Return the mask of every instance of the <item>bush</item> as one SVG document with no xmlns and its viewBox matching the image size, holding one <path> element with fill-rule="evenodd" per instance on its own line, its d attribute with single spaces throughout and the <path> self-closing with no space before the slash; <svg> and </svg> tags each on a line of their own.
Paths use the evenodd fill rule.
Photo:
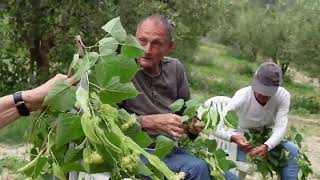
<svg viewBox="0 0 320 180">
<path fill-rule="evenodd" d="M 318 98 L 314 96 L 297 96 L 299 97 L 295 97 L 292 99 L 291 108 L 294 112 L 308 114 L 319 114 L 320 112 L 320 103 L 319 98 Z"/>
<path fill-rule="evenodd" d="M 249 77 L 252 77 L 254 75 L 254 71 L 250 65 L 246 64 L 240 64 L 236 66 L 236 70 L 235 71 L 241 75 L 245 75 Z"/>
</svg>

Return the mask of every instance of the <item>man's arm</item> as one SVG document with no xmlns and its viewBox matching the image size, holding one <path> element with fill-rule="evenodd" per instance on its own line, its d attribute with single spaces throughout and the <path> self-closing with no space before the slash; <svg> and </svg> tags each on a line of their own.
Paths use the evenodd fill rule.
<svg viewBox="0 0 320 180">
<path fill-rule="evenodd" d="M 290 103 L 290 95 L 287 91 L 286 93 L 284 93 L 282 98 L 280 101 L 281 103 L 278 109 L 277 113 L 275 117 L 275 123 L 271 137 L 263 144 L 266 144 L 267 145 L 269 150 L 273 149 L 276 146 L 282 141 L 285 135 L 287 130 L 288 120 L 288 115 Z"/>
<path fill-rule="evenodd" d="M 242 90 L 238 90 L 231 99 L 227 106 L 227 112 L 233 111 L 235 112 L 239 111 L 241 107 L 242 107 L 244 102 L 247 97 L 246 98 L 246 93 Z M 215 136 L 216 136 L 224 140 L 234 142 L 240 145 L 242 144 L 246 144 L 243 138 L 242 135 L 238 134 L 239 133 L 228 131 L 223 130 L 225 129 L 218 129 L 215 133 L 214 131 Z M 233 138 L 231 137 L 235 135 L 238 137 Z M 233 141 L 234 140 L 236 141 Z"/>
<path fill-rule="evenodd" d="M 34 89 L 25 91 L 22 91 L 22 98 L 25 104 L 29 111 L 34 111 L 40 108 L 45 97 L 56 82 L 60 80 L 66 80 L 67 76 L 66 75 L 58 74 L 53 78 L 48 81 L 44 84 Z M 17 119 L 20 115 L 15 105 L 13 95 L 6 95 L 8 96 L 1 97 L 0 100 L 0 128 L 1 128 L 7 125 Z"/>
<path fill-rule="evenodd" d="M 186 101 L 190 99 L 190 95 L 188 79 L 187 78 L 184 67 L 183 66 L 178 60 L 177 62 L 177 78 L 178 88 L 177 92 L 178 94 L 177 98 L 180 99 L 184 99 Z"/>
<path fill-rule="evenodd" d="M 278 145 L 284 137 L 287 129 L 288 118 L 287 117 L 289 111 L 290 101 L 290 93 L 286 92 L 282 94 L 282 99 L 278 101 L 281 103 L 279 106 L 277 113 L 275 117 L 275 124 L 273 130 L 273 132 L 271 136 L 264 144 L 253 149 L 249 154 L 254 157 L 259 156 L 264 157 L 266 156 L 268 151 L 269 151 Z"/>
</svg>

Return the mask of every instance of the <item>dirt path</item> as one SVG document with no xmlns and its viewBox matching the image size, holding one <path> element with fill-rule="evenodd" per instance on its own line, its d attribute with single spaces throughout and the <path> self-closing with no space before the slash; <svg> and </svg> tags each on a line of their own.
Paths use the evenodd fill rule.
<svg viewBox="0 0 320 180">
<path fill-rule="evenodd" d="M 15 158 L 28 160 L 29 158 L 27 151 L 30 147 L 30 145 L 23 144 L 19 145 L 9 145 L 0 143 L 0 160 L 5 158 L 6 157 L 10 156 L 14 156 Z"/>
<path fill-rule="evenodd" d="M 303 146 L 306 151 L 308 157 L 311 162 L 314 173 L 312 177 L 320 179 L 320 137 L 316 136 L 312 136 L 310 137 L 306 137 L 303 143 Z"/>
</svg>

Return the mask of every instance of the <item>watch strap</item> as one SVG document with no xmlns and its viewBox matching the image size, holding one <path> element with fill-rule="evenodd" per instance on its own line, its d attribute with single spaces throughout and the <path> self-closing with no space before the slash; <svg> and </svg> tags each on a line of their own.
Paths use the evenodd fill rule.
<svg viewBox="0 0 320 180">
<path fill-rule="evenodd" d="M 17 109 L 19 114 L 22 116 L 28 116 L 30 115 L 30 111 L 29 110 L 26 106 L 22 97 L 22 92 L 20 91 L 21 92 L 17 92 L 13 94 L 14 103 L 15 103 Z"/>
</svg>

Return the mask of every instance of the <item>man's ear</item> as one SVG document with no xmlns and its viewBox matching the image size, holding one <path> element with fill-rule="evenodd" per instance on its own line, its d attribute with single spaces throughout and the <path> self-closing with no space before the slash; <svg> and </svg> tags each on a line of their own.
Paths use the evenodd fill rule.
<svg viewBox="0 0 320 180">
<path fill-rule="evenodd" d="M 175 46 L 174 42 L 172 41 L 170 41 L 169 44 L 168 48 L 169 46 L 169 50 L 173 49 Z"/>
</svg>

